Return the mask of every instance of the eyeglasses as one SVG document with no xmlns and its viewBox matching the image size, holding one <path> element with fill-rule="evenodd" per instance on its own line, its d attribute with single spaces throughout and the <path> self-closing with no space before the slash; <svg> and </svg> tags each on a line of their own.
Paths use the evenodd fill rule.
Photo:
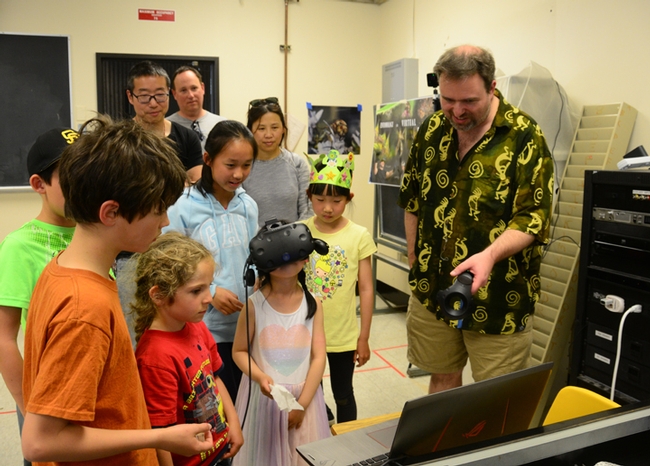
<svg viewBox="0 0 650 466">
<path fill-rule="evenodd" d="M 198 120 L 197 121 L 193 121 L 191 124 L 191 128 L 197 135 L 200 141 L 203 141 L 204 137 L 202 132 L 201 132 Z"/>
<path fill-rule="evenodd" d="M 249 102 L 249 107 L 252 108 L 264 105 L 275 104 L 275 105 L 279 105 L 279 101 L 277 97 L 268 97 L 264 99 L 256 99 Z"/>
<path fill-rule="evenodd" d="M 168 93 L 164 93 L 152 95 L 148 95 L 144 94 L 138 95 L 131 93 L 132 96 L 136 98 L 139 103 L 144 104 L 150 104 L 151 99 L 155 99 L 157 103 L 163 103 L 167 102 L 169 95 Z"/>
</svg>

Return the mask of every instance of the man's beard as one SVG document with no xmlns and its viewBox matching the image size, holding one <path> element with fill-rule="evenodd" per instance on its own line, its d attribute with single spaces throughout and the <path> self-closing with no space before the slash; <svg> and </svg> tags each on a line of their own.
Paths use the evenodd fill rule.
<svg viewBox="0 0 650 466">
<path fill-rule="evenodd" d="M 470 118 L 468 122 L 464 124 L 460 125 L 454 122 L 453 117 L 449 119 L 453 127 L 458 131 L 469 131 L 483 124 L 487 119 L 490 113 L 491 107 L 491 99 L 486 107 L 486 111 L 481 118 L 477 119 Z"/>
</svg>

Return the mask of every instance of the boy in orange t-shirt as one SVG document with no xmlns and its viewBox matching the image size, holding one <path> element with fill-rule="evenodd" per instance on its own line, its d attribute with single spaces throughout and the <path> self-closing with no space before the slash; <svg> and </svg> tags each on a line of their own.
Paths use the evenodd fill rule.
<svg viewBox="0 0 650 466">
<path fill-rule="evenodd" d="M 155 448 L 190 456 L 212 447 L 210 424 L 185 424 L 162 429 L 151 429 L 127 326 L 120 305 L 116 285 L 109 272 L 118 252 L 124 250 L 140 252 L 145 250 L 168 222 L 166 210 L 181 195 L 186 179 L 185 171 L 171 146 L 160 137 L 143 129 L 131 120 L 115 123 L 103 117 L 89 121 L 81 130 L 79 139 L 63 152 L 59 166 L 60 184 L 65 199 L 65 215 L 78 223 L 69 247 L 54 258 L 44 270 L 34 290 L 26 328 L 23 391 L 26 412 L 22 438 L 23 453 L 26 459 L 36 462 L 77 462 L 90 465 L 111 464 L 158 465 Z"/>
</svg>

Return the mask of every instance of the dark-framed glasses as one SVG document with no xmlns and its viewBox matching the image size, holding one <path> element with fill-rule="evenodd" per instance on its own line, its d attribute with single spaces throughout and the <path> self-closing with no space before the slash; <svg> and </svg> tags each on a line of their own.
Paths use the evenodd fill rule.
<svg viewBox="0 0 650 466">
<path fill-rule="evenodd" d="M 202 132 L 201 131 L 198 120 L 196 120 L 192 122 L 190 127 L 197 135 L 200 141 L 203 141 L 204 137 Z"/>
<path fill-rule="evenodd" d="M 258 106 L 272 104 L 279 105 L 279 101 L 277 97 L 268 97 L 264 99 L 256 99 L 249 102 L 249 107 L 253 108 Z"/>
<path fill-rule="evenodd" d="M 147 104 L 152 100 L 150 99 L 155 99 L 157 103 L 163 103 L 167 102 L 169 95 L 168 93 L 161 93 L 153 95 L 149 95 L 145 94 L 137 95 L 131 93 L 132 96 L 136 98 L 139 103 L 143 104 Z"/>
</svg>

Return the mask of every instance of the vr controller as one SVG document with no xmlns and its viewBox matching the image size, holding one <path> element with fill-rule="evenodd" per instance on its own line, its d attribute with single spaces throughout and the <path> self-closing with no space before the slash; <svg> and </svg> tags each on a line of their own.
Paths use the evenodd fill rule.
<svg viewBox="0 0 650 466">
<path fill-rule="evenodd" d="M 460 320 L 469 316 L 474 310 L 474 306 L 471 291 L 474 276 L 471 272 L 467 271 L 459 275 L 454 283 L 448 289 L 437 292 L 437 300 L 443 315 L 447 318 L 453 320 Z"/>
<path fill-rule="evenodd" d="M 327 254 L 329 248 L 326 242 L 313 238 L 309 229 L 304 223 L 281 224 L 277 219 L 271 219 L 265 223 L 265 227 L 251 240 L 249 245 L 250 253 L 250 260 L 257 269 L 265 272 L 269 272 L 285 264 L 305 259 L 315 250 L 322 255 Z"/>
</svg>

